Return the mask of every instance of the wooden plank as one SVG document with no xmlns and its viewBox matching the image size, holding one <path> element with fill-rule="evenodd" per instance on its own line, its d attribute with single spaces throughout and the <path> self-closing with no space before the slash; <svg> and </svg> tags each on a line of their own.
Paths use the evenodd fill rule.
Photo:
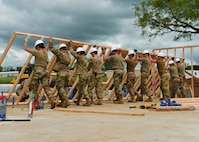
<svg viewBox="0 0 199 142">
<path fill-rule="evenodd" d="M 17 34 L 13 33 L 4 51 L 0 58 L 0 65 L 1 65 L 3 61 L 5 58 L 5 57 L 7 54 L 16 36 L 16 35 Z"/>
<path fill-rule="evenodd" d="M 32 35 L 30 36 L 32 37 L 38 38 L 49 39 L 50 36 L 47 36 L 35 34 L 22 32 L 15 31 L 14 34 L 24 36 Z M 85 45 L 89 45 L 94 46 L 95 45 L 101 47 L 107 48 L 111 48 L 111 46 L 100 45 L 88 43 L 87 42 L 83 42 L 72 40 L 72 42 L 76 43 L 74 44 Z M 63 43 L 64 41 L 64 43 L 68 43 L 70 40 L 69 39 L 65 39 L 61 38 L 53 37 L 53 40 L 57 40 Z"/>
<path fill-rule="evenodd" d="M 188 102 L 192 103 L 196 102 L 194 103 L 198 102 L 199 104 L 199 98 L 174 98 L 170 100 L 172 101 L 176 101 L 178 104 L 178 102 L 181 103 L 188 103 Z"/>
<path fill-rule="evenodd" d="M 154 106 L 152 107 L 148 110 L 162 111 L 191 111 L 195 110 L 195 107 L 193 106 Z"/>
<path fill-rule="evenodd" d="M 52 110 L 57 111 L 69 112 L 82 113 L 92 113 L 103 114 L 118 115 L 133 116 L 144 116 L 144 114 L 142 113 L 136 113 L 126 112 L 112 111 L 106 111 L 94 110 L 90 110 L 76 109 L 61 108 L 55 108 Z"/>
</svg>

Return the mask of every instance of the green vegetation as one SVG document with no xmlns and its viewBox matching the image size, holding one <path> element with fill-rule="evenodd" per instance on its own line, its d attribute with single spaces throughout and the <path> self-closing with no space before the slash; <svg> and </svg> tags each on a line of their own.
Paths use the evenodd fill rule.
<svg viewBox="0 0 199 142">
<path fill-rule="evenodd" d="M 199 65 L 193 65 L 193 70 L 199 70 Z M 188 70 L 191 70 L 191 66 L 188 66 L 184 69 Z"/>
<path fill-rule="evenodd" d="M 16 77 L 3 77 L 5 78 L 0 78 L 0 84 L 10 84 L 10 81 L 14 78 Z"/>
<path fill-rule="evenodd" d="M 186 39 L 191 40 L 193 35 L 199 34 L 199 13 L 198 9 L 199 7 L 199 1 L 197 0 L 146 0 L 139 3 L 132 3 L 136 18 L 134 22 L 134 25 L 140 28 L 141 28 L 142 32 L 141 35 L 146 36 L 150 39 L 153 38 L 169 34 L 170 33 L 176 33 L 176 34 L 173 38 L 174 41 L 181 39 Z"/>
</svg>

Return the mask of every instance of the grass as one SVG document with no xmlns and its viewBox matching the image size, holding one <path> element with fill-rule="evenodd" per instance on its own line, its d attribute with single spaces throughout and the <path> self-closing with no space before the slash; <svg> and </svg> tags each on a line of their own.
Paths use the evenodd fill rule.
<svg viewBox="0 0 199 142">
<path fill-rule="evenodd" d="M 2 77 L 4 78 L 0 78 L 0 84 L 10 84 L 11 82 L 10 81 L 14 78 L 16 77 Z"/>
</svg>

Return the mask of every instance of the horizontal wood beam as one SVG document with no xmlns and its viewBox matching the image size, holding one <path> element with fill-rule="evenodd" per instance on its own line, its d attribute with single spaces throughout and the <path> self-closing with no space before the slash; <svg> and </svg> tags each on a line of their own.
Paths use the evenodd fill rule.
<svg viewBox="0 0 199 142">
<path fill-rule="evenodd" d="M 92 110 L 75 109 L 63 108 L 55 108 L 52 110 L 57 111 L 69 112 L 84 113 L 92 113 L 103 114 L 118 115 L 133 116 L 144 116 L 144 114 L 142 113 L 137 113 L 125 112 L 107 111 Z"/>
</svg>

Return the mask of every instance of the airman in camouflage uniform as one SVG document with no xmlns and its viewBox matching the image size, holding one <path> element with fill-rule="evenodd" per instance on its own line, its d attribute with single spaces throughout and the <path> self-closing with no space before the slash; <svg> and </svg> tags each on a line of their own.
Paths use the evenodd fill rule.
<svg viewBox="0 0 199 142">
<path fill-rule="evenodd" d="M 59 45 L 59 49 L 55 49 L 53 46 L 52 39 L 53 41 L 52 37 L 50 37 L 50 41 L 49 46 L 51 52 L 57 57 L 55 65 L 53 69 L 56 73 L 57 71 L 56 83 L 56 87 L 58 91 L 58 95 L 61 101 L 61 103 L 56 106 L 62 107 L 66 107 L 70 105 L 67 95 L 66 87 L 68 87 L 69 75 L 69 66 L 71 59 L 69 54 L 67 50 L 67 46 L 65 44 L 61 44 Z"/>
<path fill-rule="evenodd" d="M 181 94 L 180 89 L 179 91 L 180 78 L 179 78 L 177 66 L 175 65 L 173 60 L 170 60 L 169 63 L 168 72 L 169 70 L 171 81 L 171 85 L 169 86 L 170 88 L 171 93 L 170 91 L 170 97 L 173 98 L 174 98 L 177 93 L 177 97 L 181 98 L 182 97 Z"/>
<path fill-rule="evenodd" d="M 137 92 L 134 88 L 135 80 L 136 76 L 135 75 L 135 67 L 138 63 L 138 62 L 135 58 L 135 52 L 131 51 L 129 51 L 128 56 L 128 58 L 124 60 L 127 64 L 127 84 L 128 92 L 130 93 L 130 97 L 131 97 L 129 101 L 127 102 L 131 102 L 135 103 L 136 102 L 136 98 Z"/>
<path fill-rule="evenodd" d="M 161 100 L 165 100 L 169 98 L 170 98 L 169 83 L 169 73 L 167 73 L 167 70 L 165 66 L 165 62 L 164 57 L 165 57 L 163 53 L 161 52 L 159 54 L 158 52 L 158 56 L 157 59 L 152 59 L 152 58 L 150 59 L 152 63 L 153 62 L 157 63 L 157 67 L 159 75 L 161 80 L 160 84 L 160 88 L 162 92 L 163 98 L 161 98 Z"/>
<path fill-rule="evenodd" d="M 182 61 L 178 58 L 177 57 L 176 62 L 178 70 L 178 72 L 180 79 L 179 89 L 180 89 L 182 97 L 185 97 L 184 85 L 185 81 L 185 68 L 183 64 L 183 59 Z"/>
<path fill-rule="evenodd" d="M 48 96 L 51 102 L 51 109 L 55 108 L 54 96 L 49 86 L 49 79 L 48 72 L 46 69 L 48 57 L 48 54 L 46 49 L 42 40 L 37 40 L 35 43 L 34 49 L 32 49 L 28 48 L 28 42 L 25 38 L 24 49 L 24 50 L 28 52 L 34 56 L 35 56 L 34 68 L 33 71 L 34 71 L 32 79 L 29 85 L 29 89 L 32 93 L 34 97 L 35 105 L 36 108 L 40 107 L 40 103 L 38 100 L 39 97 L 38 92 L 38 87 L 41 82 L 42 86 L 43 87 L 45 92 Z"/>
<path fill-rule="evenodd" d="M 18 87 L 16 91 L 17 96 L 21 95 L 20 94 L 20 93 L 24 87 L 24 86 L 27 82 L 28 79 L 26 79 L 28 78 L 24 79 Z M 25 100 L 29 98 L 29 96 L 30 92 L 28 86 L 25 90 L 25 91 L 20 101 L 20 102 L 24 102 Z"/>
<path fill-rule="evenodd" d="M 147 86 L 148 79 L 150 72 L 150 68 L 151 62 L 149 58 L 149 52 L 148 50 L 144 50 L 143 53 L 143 58 L 137 58 L 139 62 L 140 60 L 141 62 L 141 82 L 140 86 L 141 90 L 141 96 L 140 96 L 136 99 L 139 101 L 143 101 L 143 97 L 144 95 L 148 96 L 148 99 L 144 101 L 148 102 L 152 102 L 153 101 L 152 97 L 149 93 L 148 84 Z"/>
<path fill-rule="evenodd" d="M 106 61 L 107 59 L 110 64 L 112 68 L 113 71 L 114 69 L 113 79 L 113 83 L 115 88 L 116 100 L 113 101 L 113 103 L 118 104 L 123 104 L 122 93 L 122 86 L 119 84 L 121 84 L 124 72 L 124 64 L 122 56 L 118 53 L 118 49 L 113 47 L 111 50 L 111 54 L 109 58 L 106 58 L 104 55 L 104 61 Z"/>
<path fill-rule="evenodd" d="M 97 54 L 98 52 L 96 48 L 91 48 L 91 49 L 90 53 L 92 57 L 89 58 L 89 66 L 91 66 L 92 72 L 88 85 L 88 93 L 90 97 L 91 101 L 91 103 L 94 103 L 93 94 L 92 90 L 93 90 L 94 87 L 96 91 L 96 95 L 98 99 L 98 103 L 97 101 L 96 105 L 103 105 L 102 98 L 103 100 L 101 87 L 102 85 L 102 75 L 103 75 L 101 70 L 103 63 L 103 62 L 99 56 Z"/>
<path fill-rule="evenodd" d="M 84 100 L 85 99 L 86 99 L 86 103 L 82 105 L 85 106 L 90 106 L 89 96 L 86 88 L 88 83 L 88 71 L 87 67 L 88 63 L 88 60 L 86 56 L 85 51 L 82 47 L 78 47 L 75 53 L 74 49 L 73 51 L 72 45 L 72 41 L 70 41 L 69 45 L 70 49 L 69 47 L 70 52 L 74 57 L 75 58 L 77 59 L 76 66 L 76 73 L 79 77 L 79 84 L 77 101 L 74 102 L 78 105 L 80 104 L 80 101 L 83 95 Z"/>
</svg>

